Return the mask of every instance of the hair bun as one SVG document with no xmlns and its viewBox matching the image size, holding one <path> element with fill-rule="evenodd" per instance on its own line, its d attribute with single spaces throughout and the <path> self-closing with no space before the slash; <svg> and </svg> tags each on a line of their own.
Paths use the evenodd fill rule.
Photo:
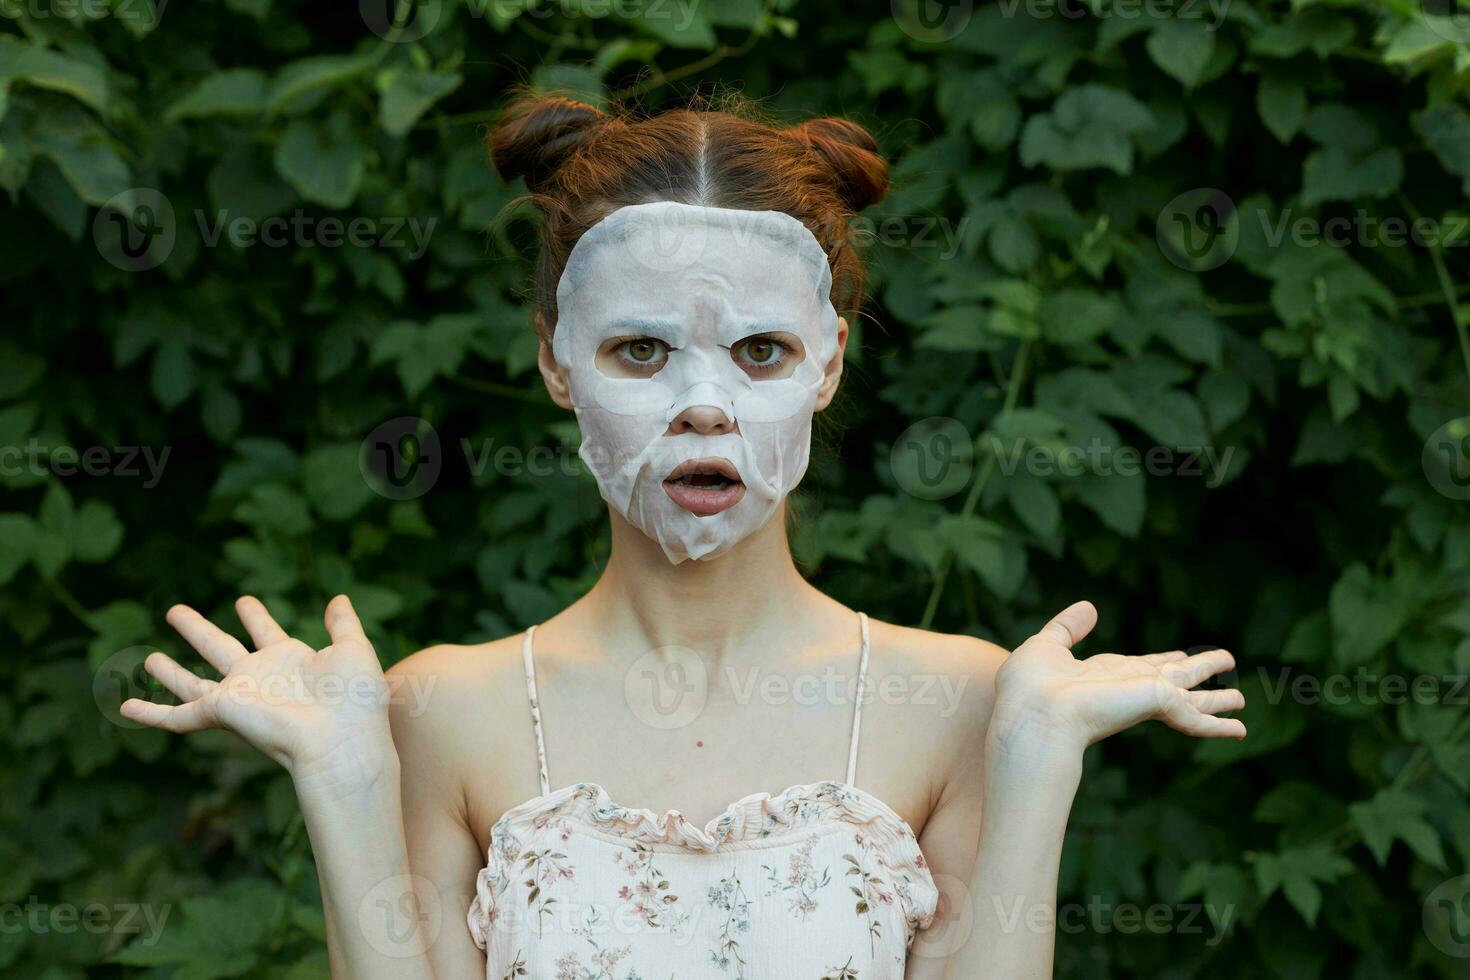
<svg viewBox="0 0 1470 980">
<path fill-rule="evenodd" d="M 540 189 L 569 155 L 587 142 L 610 117 L 594 106 L 568 98 L 542 95 L 529 95 L 513 101 L 487 137 L 491 161 L 498 173 L 507 181 L 523 176 L 529 189 L 534 192 Z"/>
<path fill-rule="evenodd" d="M 824 117 L 807 121 L 789 129 L 789 133 L 819 155 L 831 170 L 834 181 L 851 211 L 856 212 L 882 200 L 889 188 L 889 168 L 885 160 L 879 155 L 877 142 L 866 128 L 849 120 L 835 117 Z"/>
</svg>

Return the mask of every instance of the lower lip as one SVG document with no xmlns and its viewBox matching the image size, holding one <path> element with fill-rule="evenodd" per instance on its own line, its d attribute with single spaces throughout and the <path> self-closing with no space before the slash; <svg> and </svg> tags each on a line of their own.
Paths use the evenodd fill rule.
<svg viewBox="0 0 1470 980">
<path fill-rule="evenodd" d="M 697 516 L 711 516 L 734 506 L 743 496 L 745 489 L 744 483 L 731 483 L 721 489 L 694 486 L 673 481 L 667 481 L 663 484 L 667 494 L 674 502 Z"/>
</svg>

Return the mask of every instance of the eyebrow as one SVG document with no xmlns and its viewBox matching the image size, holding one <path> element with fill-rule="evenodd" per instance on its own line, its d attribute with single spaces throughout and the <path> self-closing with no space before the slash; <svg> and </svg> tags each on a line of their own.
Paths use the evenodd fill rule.
<svg viewBox="0 0 1470 980">
<path fill-rule="evenodd" d="M 799 321 L 793 320 L 763 318 L 738 321 L 738 329 L 746 336 L 757 334 L 784 332 L 792 333 L 796 332 L 800 325 Z"/>
<path fill-rule="evenodd" d="M 636 316 L 617 319 L 613 324 L 613 328 L 621 334 L 630 334 L 644 336 L 670 343 L 682 333 L 680 321 L 676 318 Z"/>
</svg>

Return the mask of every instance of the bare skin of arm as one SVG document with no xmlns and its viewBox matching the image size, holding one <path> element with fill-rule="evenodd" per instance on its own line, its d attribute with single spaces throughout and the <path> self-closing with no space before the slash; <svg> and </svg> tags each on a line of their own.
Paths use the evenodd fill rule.
<svg viewBox="0 0 1470 980">
<path fill-rule="evenodd" d="M 378 660 L 349 601 L 341 595 L 328 604 L 325 619 L 332 643 L 320 652 L 288 636 L 257 599 L 242 597 L 236 607 L 256 649 L 252 651 L 186 605 L 172 607 L 167 619 L 221 676 L 220 681 L 204 678 L 160 652 L 150 655 L 146 668 L 183 702 L 175 707 L 133 699 L 121 706 L 124 717 L 177 734 L 221 727 L 235 732 L 286 768 L 293 780 L 318 867 L 333 975 L 362 980 L 436 980 L 418 915 L 381 914 L 416 908 L 401 790 L 402 765 L 389 728 L 387 684 Z"/>
<path fill-rule="evenodd" d="M 956 837 L 978 824 L 978 841 L 971 853 L 974 867 L 953 887 L 948 935 L 936 940 L 933 955 L 912 958 L 907 980 L 989 977 L 1041 980 L 1051 977 L 1055 944 L 1057 878 L 1068 815 L 1081 778 L 1083 750 L 1095 742 L 1146 720 L 1159 720 L 1180 733 L 1199 738 L 1244 738 L 1242 722 L 1217 716 L 1245 705 L 1239 690 L 1195 690 L 1208 679 L 1235 666 L 1232 655 L 1219 649 L 1189 656 L 1180 650 L 1132 657 L 1106 653 L 1079 660 L 1071 651 L 1096 625 L 1096 610 L 1086 602 L 1068 607 L 1007 658 L 997 672 L 983 736 L 970 767 L 980 774 L 979 806 L 973 797 L 974 779 L 960 781 L 963 791 L 937 808 L 928 831 Z"/>
</svg>

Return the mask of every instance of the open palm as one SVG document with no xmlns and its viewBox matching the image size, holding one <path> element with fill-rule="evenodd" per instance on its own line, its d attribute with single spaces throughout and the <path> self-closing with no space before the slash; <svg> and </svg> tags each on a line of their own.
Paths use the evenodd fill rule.
<svg viewBox="0 0 1470 980">
<path fill-rule="evenodd" d="M 236 602 L 237 611 L 257 650 L 252 651 L 189 606 L 174 605 L 165 618 L 221 676 L 220 680 L 201 677 L 162 652 L 151 653 L 144 664 L 148 672 L 181 700 L 180 705 L 165 705 L 132 698 L 120 706 L 123 716 L 149 726 L 180 733 L 220 727 L 234 732 L 293 772 L 339 769 L 345 778 L 350 770 L 370 763 L 390 743 L 387 714 L 388 688 L 381 666 L 346 595 L 335 597 L 326 609 L 325 621 L 332 643 L 320 651 L 287 635 L 258 599 L 246 596 Z"/>
<path fill-rule="evenodd" d="M 1185 734 L 1206 738 L 1243 738 L 1247 731 L 1239 719 L 1218 717 L 1218 713 L 1238 710 L 1244 706 L 1244 696 L 1236 689 L 1195 690 L 1200 684 L 1234 667 L 1234 657 L 1225 650 L 1211 650 L 1191 656 L 1180 650 L 1136 656 L 1105 653 L 1078 659 L 1071 650 L 1096 626 L 1097 612 L 1090 602 L 1079 602 L 1065 609 L 1009 656 L 998 672 L 996 719 L 1003 725 L 1030 724 L 1088 745 L 1148 719 L 1156 719 Z"/>
</svg>

